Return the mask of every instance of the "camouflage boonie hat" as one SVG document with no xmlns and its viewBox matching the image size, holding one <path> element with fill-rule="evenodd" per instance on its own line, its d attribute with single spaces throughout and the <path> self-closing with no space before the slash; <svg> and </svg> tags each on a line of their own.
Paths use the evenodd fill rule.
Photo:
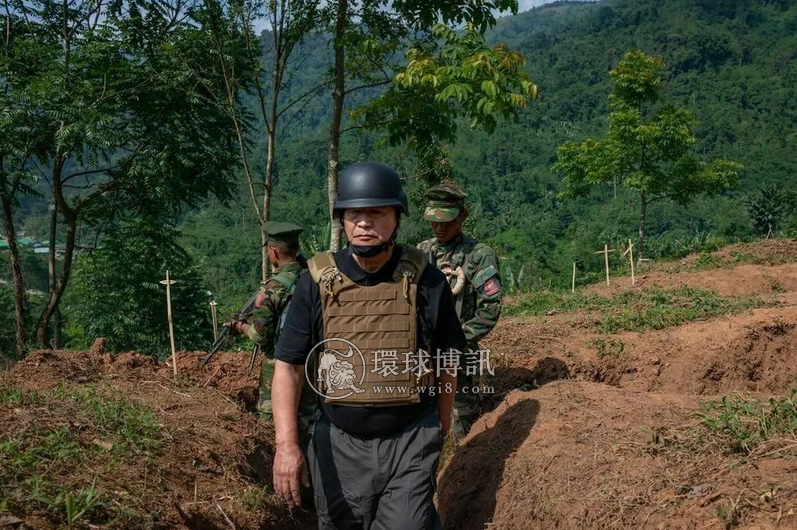
<svg viewBox="0 0 797 530">
<path fill-rule="evenodd" d="M 464 206 L 464 201 L 467 195 L 462 188 L 455 184 L 444 183 L 429 188 L 426 193 L 427 205 L 424 215 L 424 219 L 428 221 L 439 222 L 449 222 L 453 220 L 460 214 L 461 210 Z"/>
<path fill-rule="evenodd" d="M 298 242 L 299 236 L 304 230 L 301 226 L 289 222 L 269 221 L 263 224 L 262 229 L 266 236 L 268 241 L 288 243 Z"/>
</svg>

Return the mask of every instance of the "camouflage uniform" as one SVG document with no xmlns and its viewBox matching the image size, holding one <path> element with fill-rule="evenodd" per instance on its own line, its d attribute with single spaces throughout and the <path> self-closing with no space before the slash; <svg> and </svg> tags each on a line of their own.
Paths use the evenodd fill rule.
<svg viewBox="0 0 797 530">
<path fill-rule="evenodd" d="M 264 357 L 261 367 L 259 390 L 258 410 L 264 418 L 270 420 L 272 416 L 271 387 L 275 366 L 274 351 L 297 282 L 304 269 L 296 260 L 282 266 L 277 273 L 261 286 L 260 292 L 264 295 L 262 305 L 255 308 L 247 334 L 249 339 L 259 346 Z M 307 432 L 316 408 L 315 394 L 306 384 L 303 388 L 299 409 L 299 426 L 302 431 Z M 291 238 L 297 238 L 302 229 L 290 223 L 267 222 L 263 229 L 270 239 L 284 241 Z"/>
<path fill-rule="evenodd" d="M 461 233 L 443 246 L 435 237 L 421 242 L 417 247 L 425 252 L 433 251 L 437 267 L 447 274 L 453 292 L 458 282 L 457 269 L 461 269 L 464 283 L 459 293 L 454 293 L 455 306 L 467 340 L 469 350 L 476 352 L 480 351 L 479 341 L 489 333 L 498 321 L 503 303 L 498 261 L 495 252 L 488 246 Z M 464 206 L 465 193 L 457 185 L 443 184 L 430 188 L 427 192 L 428 201 L 424 219 L 435 222 L 450 222 L 457 217 Z M 458 392 L 454 406 L 454 421 L 452 431 L 457 438 L 465 435 L 480 412 L 481 404 L 480 394 Z M 476 377 L 467 374 L 467 365 L 478 361 L 479 355 L 473 355 L 466 351 L 458 376 L 458 388 L 472 387 L 477 383 Z M 471 369 L 478 374 L 478 364 Z"/>
</svg>

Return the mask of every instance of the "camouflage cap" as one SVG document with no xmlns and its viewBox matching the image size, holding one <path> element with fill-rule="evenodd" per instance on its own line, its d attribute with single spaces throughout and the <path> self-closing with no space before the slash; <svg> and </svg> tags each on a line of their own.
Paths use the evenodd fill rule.
<svg viewBox="0 0 797 530">
<path fill-rule="evenodd" d="M 455 219 L 460 213 L 464 205 L 465 199 L 467 195 L 462 188 L 455 184 L 445 183 L 430 187 L 426 192 L 427 204 L 424 215 L 425 220 L 437 222 L 449 222 Z"/>
<path fill-rule="evenodd" d="M 263 224 L 262 229 L 269 241 L 281 242 L 286 243 L 298 242 L 299 236 L 304 230 L 301 226 L 289 222 L 269 221 Z"/>
</svg>

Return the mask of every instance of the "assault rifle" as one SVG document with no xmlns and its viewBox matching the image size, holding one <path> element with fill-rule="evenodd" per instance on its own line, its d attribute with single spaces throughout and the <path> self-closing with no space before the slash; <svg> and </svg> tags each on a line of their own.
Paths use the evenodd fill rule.
<svg viewBox="0 0 797 530">
<path fill-rule="evenodd" d="M 205 366 L 218 352 L 228 341 L 230 336 L 230 328 L 225 326 L 219 334 L 217 339 L 213 344 L 209 353 L 201 359 L 201 366 Z M 253 294 L 250 298 L 230 320 L 232 322 L 245 321 L 249 319 L 254 312 L 255 304 L 259 291 Z"/>
</svg>

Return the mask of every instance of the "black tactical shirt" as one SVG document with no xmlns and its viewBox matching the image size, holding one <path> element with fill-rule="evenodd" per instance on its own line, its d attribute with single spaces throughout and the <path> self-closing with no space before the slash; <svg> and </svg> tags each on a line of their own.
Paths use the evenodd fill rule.
<svg viewBox="0 0 797 530">
<path fill-rule="evenodd" d="M 433 266 L 427 266 L 419 279 L 417 292 L 418 346 L 434 355 L 434 351 L 465 350 L 466 340 L 456 313 L 451 291 L 443 273 Z M 313 347 L 323 339 L 323 323 L 320 290 L 318 285 L 309 274 L 304 274 L 298 281 L 276 349 L 275 358 L 291 364 L 304 364 Z M 402 430 L 418 416 L 433 398 L 427 396 L 425 401 L 417 405 L 382 407 L 362 407 L 327 404 L 320 399 L 322 411 L 334 425 L 350 434 L 366 438 L 385 436 Z M 365 272 L 355 261 L 349 246 L 335 253 L 334 258 L 340 272 L 359 285 L 370 286 L 392 281 L 400 256 L 400 249 L 396 246 L 390 260 L 379 270 L 373 273 Z M 431 351 L 424 337 L 430 337 L 435 350 Z"/>
</svg>

